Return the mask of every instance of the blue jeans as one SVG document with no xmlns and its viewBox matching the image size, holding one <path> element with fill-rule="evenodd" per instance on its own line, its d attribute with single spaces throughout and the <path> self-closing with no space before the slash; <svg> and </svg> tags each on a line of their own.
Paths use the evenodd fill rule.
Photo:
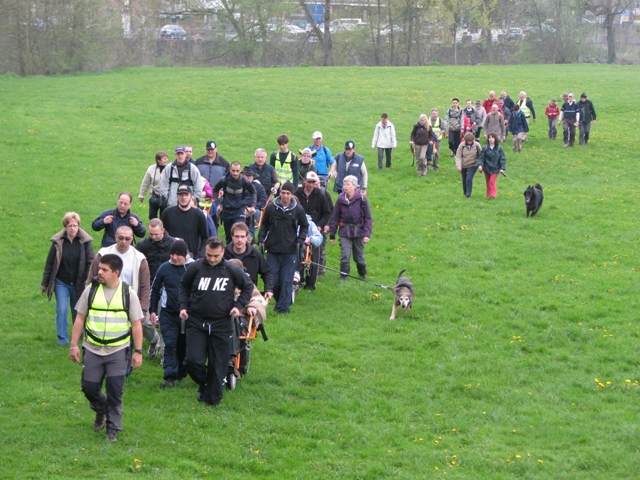
<svg viewBox="0 0 640 480">
<path fill-rule="evenodd" d="M 58 341 L 58 345 L 66 345 L 69 343 L 68 318 L 69 307 L 71 308 L 72 314 L 72 323 L 75 319 L 76 312 L 74 307 L 76 302 L 75 293 L 75 286 L 67 284 L 57 279 L 55 281 L 56 311 L 56 326 Z"/>
<path fill-rule="evenodd" d="M 475 167 L 462 168 L 461 172 L 463 191 L 464 195 L 468 198 L 471 196 L 472 190 L 473 178 L 476 172 L 478 167 L 474 166 Z"/>
<path fill-rule="evenodd" d="M 186 377 L 186 368 L 184 364 L 186 353 L 186 335 L 180 333 L 181 320 L 178 312 L 174 313 L 170 312 L 163 308 L 160 313 L 160 328 L 164 344 L 164 349 L 163 364 L 164 374 L 163 378 L 166 380 L 178 380 Z"/>
<path fill-rule="evenodd" d="M 280 254 L 267 252 L 267 261 L 272 270 L 273 278 L 273 293 L 276 300 L 275 310 L 280 313 L 289 313 L 292 299 L 293 285 L 293 277 L 298 263 L 296 254 Z"/>
</svg>

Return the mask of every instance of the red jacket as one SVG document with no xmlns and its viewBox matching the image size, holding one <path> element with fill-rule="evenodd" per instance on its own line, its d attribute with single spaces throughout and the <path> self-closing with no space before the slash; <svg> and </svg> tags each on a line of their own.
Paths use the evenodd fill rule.
<svg viewBox="0 0 640 480">
<path fill-rule="evenodd" d="M 502 105 L 497 97 L 493 97 L 495 98 L 492 100 L 488 98 L 484 100 L 483 105 L 487 114 L 491 113 L 492 106 L 495 102 L 498 105 L 500 113 L 503 113 L 503 110 Z"/>
<path fill-rule="evenodd" d="M 546 107 L 545 114 L 546 116 L 551 119 L 559 117 L 560 111 L 558 107 L 557 104 L 550 104 Z"/>
</svg>

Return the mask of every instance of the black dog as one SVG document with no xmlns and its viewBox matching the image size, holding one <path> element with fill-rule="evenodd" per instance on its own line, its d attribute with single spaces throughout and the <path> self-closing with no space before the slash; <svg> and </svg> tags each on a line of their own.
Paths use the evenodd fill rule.
<svg viewBox="0 0 640 480">
<path fill-rule="evenodd" d="M 538 182 L 534 187 L 530 186 L 524 191 L 524 195 L 526 208 L 526 217 L 533 216 L 537 214 L 543 202 L 544 197 L 543 192 L 543 188 Z"/>
</svg>

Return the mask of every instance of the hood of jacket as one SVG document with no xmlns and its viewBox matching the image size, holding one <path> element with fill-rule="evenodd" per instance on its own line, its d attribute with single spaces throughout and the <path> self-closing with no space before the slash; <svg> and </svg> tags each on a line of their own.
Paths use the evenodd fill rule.
<svg viewBox="0 0 640 480">
<path fill-rule="evenodd" d="M 297 205 L 298 204 L 297 200 L 295 196 L 292 196 L 291 202 L 287 207 L 283 206 L 279 197 L 274 201 L 275 207 L 285 212 L 294 209 Z"/>
</svg>

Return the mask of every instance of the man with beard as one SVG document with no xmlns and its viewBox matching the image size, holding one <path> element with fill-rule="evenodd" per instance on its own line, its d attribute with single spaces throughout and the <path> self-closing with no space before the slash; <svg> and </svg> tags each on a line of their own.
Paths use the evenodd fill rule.
<svg viewBox="0 0 640 480">
<path fill-rule="evenodd" d="M 239 268 L 223 259 L 224 251 L 222 240 L 218 237 L 210 237 L 207 241 L 205 249 L 205 257 L 191 264 L 182 278 L 179 288 L 180 317 L 186 319 L 187 361 L 187 372 L 198 385 L 197 399 L 211 406 L 217 406 L 222 399 L 235 327 L 231 319 L 232 315 L 239 316 L 242 309 L 246 307 L 251 298 L 254 286 L 249 277 Z M 241 291 L 238 299 L 234 300 L 234 291 L 237 287 Z"/>
<path fill-rule="evenodd" d="M 92 410 L 96 413 L 93 428 L 97 432 L 107 427 L 105 439 L 110 442 L 116 442 L 118 434 L 123 428 L 122 420 L 123 408 L 123 390 L 129 364 L 134 370 L 142 365 L 142 336 L 141 322 L 143 315 L 140 303 L 134 289 L 122 284 L 120 278 L 123 262 L 119 256 L 112 254 L 105 254 L 99 261 L 96 281 L 86 287 L 76 306 L 77 311 L 70 344 L 70 359 L 76 363 L 81 363 L 81 353 L 78 343 L 84 332 L 82 360 L 83 364 L 81 385 L 83 393 L 90 403 Z M 102 389 L 102 385 L 106 378 L 106 396 Z M 130 352 L 132 340 L 134 352 Z"/>
<path fill-rule="evenodd" d="M 167 232 L 173 237 L 183 239 L 187 244 L 192 255 L 196 259 L 201 258 L 204 254 L 205 244 L 208 238 L 208 230 L 206 218 L 198 208 L 193 206 L 191 190 L 188 185 L 180 185 L 177 190 L 178 205 L 166 209 L 163 213 L 161 219 Z"/>
<path fill-rule="evenodd" d="M 245 222 L 247 215 L 252 216 L 255 212 L 256 199 L 257 195 L 256 190 L 251 181 L 241 175 L 242 167 L 240 162 L 234 161 L 231 165 L 229 173 L 222 178 L 213 187 L 214 198 L 218 198 L 218 210 L 221 211 L 221 216 L 224 226 L 226 243 L 231 243 L 231 228 L 235 222 Z"/>
<path fill-rule="evenodd" d="M 161 193 L 163 197 L 167 198 L 167 206 L 169 207 L 177 205 L 177 190 L 180 185 L 187 185 L 190 189 L 191 193 L 198 199 L 203 198 L 203 180 L 197 167 L 193 164 L 186 161 L 185 150 L 183 146 L 177 146 L 175 152 L 176 160 L 166 167 L 163 172 L 161 188 Z"/>
<path fill-rule="evenodd" d="M 503 115 L 499 111 L 498 105 L 495 102 L 491 108 L 491 112 L 487 114 L 483 125 L 484 135 L 485 138 L 488 138 L 488 135 L 492 133 L 496 135 L 497 139 L 500 141 L 504 141 L 506 135 L 506 131 L 504 119 Z"/>
</svg>

